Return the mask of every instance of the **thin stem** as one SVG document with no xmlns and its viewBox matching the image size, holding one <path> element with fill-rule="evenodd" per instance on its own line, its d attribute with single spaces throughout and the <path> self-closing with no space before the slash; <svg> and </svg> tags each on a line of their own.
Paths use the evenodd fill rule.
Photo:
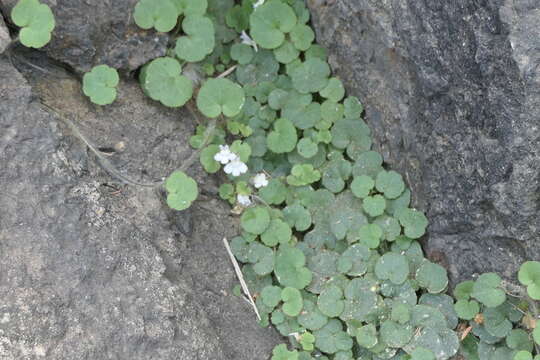
<svg viewBox="0 0 540 360">
<path fill-rule="evenodd" d="M 186 171 L 198 158 L 200 153 L 205 146 L 210 142 L 214 135 L 214 132 L 216 128 L 216 119 L 210 119 L 208 126 L 204 133 L 204 136 L 202 144 L 200 148 L 192 152 L 190 156 L 186 160 L 186 161 L 182 163 L 178 170 L 182 171 Z"/>
</svg>

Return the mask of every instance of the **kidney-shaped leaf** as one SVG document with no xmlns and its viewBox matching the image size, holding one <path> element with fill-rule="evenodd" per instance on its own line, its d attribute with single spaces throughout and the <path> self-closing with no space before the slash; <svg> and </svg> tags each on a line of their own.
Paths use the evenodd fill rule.
<svg viewBox="0 0 540 360">
<path fill-rule="evenodd" d="M 16 25 L 22 28 L 19 34 L 20 42 L 27 47 L 40 48 L 47 44 L 51 38 L 51 33 L 55 26 L 55 20 L 52 12 L 48 5 L 42 4 L 37 0 L 20 0 L 15 6 L 11 13 L 11 18 Z"/>
<path fill-rule="evenodd" d="M 184 105 L 192 97 L 193 91 L 193 85 L 190 79 L 185 76 L 181 75 L 181 66 L 179 62 L 173 58 L 169 57 L 161 57 L 153 60 L 142 68 L 139 80 L 143 89 L 148 96 L 155 100 L 160 101 L 163 105 L 171 107 L 179 107 Z"/>
<path fill-rule="evenodd" d="M 167 203 L 172 209 L 179 210 L 183 210 L 189 207 L 193 201 L 198 197 L 198 190 L 197 183 L 190 177 L 181 171 L 174 171 L 167 179 L 165 183 L 165 187 L 167 191 Z"/>
<path fill-rule="evenodd" d="M 199 92 L 197 98 L 197 107 L 204 115 L 210 118 L 214 118 L 223 113 L 226 117 L 232 117 L 239 114 L 245 102 L 245 96 L 244 91 L 240 86 L 225 78 L 220 78 L 216 79 L 210 79 L 204 83 Z"/>
<path fill-rule="evenodd" d="M 250 17 L 250 32 L 254 41 L 263 48 L 274 49 L 280 46 L 283 42 L 285 38 L 285 34 L 291 31 L 297 22 L 297 18 L 292 8 L 288 5 L 279 0 L 271 0 L 262 5 L 257 7 Z"/>
<path fill-rule="evenodd" d="M 106 65 L 98 65 L 83 76 L 83 91 L 85 95 L 89 97 L 92 102 L 99 105 L 104 105 L 111 104 L 115 99 L 117 94 L 116 87 L 119 82 L 119 77 L 116 70 Z"/>
</svg>

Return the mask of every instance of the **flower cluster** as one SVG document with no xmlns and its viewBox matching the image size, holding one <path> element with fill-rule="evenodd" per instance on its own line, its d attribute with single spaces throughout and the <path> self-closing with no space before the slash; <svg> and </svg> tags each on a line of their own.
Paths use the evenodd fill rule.
<svg viewBox="0 0 540 360">
<path fill-rule="evenodd" d="M 224 169 L 225 173 L 230 174 L 236 177 L 247 172 L 248 168 L 246 164 L 241 161 L 238 155 L 234 153 L 230 150 L 228 145 L 219 145 L 220 151 L 214 155 L 214 159 L 224 165 L 225 165 Z"/>
</svg>

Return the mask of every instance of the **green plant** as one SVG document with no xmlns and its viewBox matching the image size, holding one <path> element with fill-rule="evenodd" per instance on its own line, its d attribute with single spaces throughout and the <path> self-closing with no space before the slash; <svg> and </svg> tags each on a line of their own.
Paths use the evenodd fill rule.
<svg viewBox="0 0 540 360">
<path fill-rule="evenodd" d="M 104 105 L 111 104 L 116 99 L 117 93 L 116 88 L 119 82 L 119 77 L 116 70 L 106 65 L 98 65 L 83 76 L 83 91 L 85 95 L 89 97 L 92 102 L 99 105 Z"/>
<path fill-rule="evenodd" d="M 22 28 L 19 34 L 19 39 L 22 44 L 28 47 L 36 48 L 40 48 L 47 44 L 51 39 L 51 34 L 55 26 L 55 20 L 52 12 L 48 5 L 40 3 L 38 0 L 19 0 L 11 12 L 11 17 L 14 24 Z"/>
<path fill-rule="evenodd" d="M 427 232 L 428 220 L 422 212 L 411 207 L 411 194 L 399 172 L 384 169 L 382 156 L 372 149 L 371 131 L 362 119 L 363 107 L 358 98 L 347 96 L 339 78 L 331 76 L 325 49 L 313 43 L 315 35 L 308 24 L 310 14 L 303 0 L 165 0 L 157 1 L 140 0 L 133 15 L 140 28 L 168 32 L 175 28 L 175 44 L 166 57 L 157 58 L 142 67 L 139 78 L 142 89 L 151 98 L 169 107 L 186 106 L 196 92 L 195 110 L 203 115 L 189 143 L 195 150 L 192 156 L 166 179 L 167 204 L 174 210 L 185 210 L 198 198 L 198 184 L 185 173 L 194 157 L 209 174 L 223 170 L 228 179 L 219 188 L 219 196 L 229 202 L 240 217 L 240 235 L 231 240 L 231 251 L 242 264 L 243 277 L 255 298 L 262 326 L 272 325 L 290 341 L 291 351 L 284 343 L 273 348 L 272 360 L 448 360 L 458 353 L 473 360 L 539 360 L 540 328 L 535 326 L 538 315 L 536 300 L 540 300 L 540 263 L 531 261 L 524 263 L 517 278 L 525 288 L 513 288 L 493 272 L 455 286 L 453 298 L 445 293 L 449 282 L 445 268 L 426 259 L 418 240 Z M 94 103 L 105 104 L 115 101 L 118 76 L 115 70 L 101 64 L 83 77 L 83 91 Z M 32 19 L 38 0 L 21 0 L 15 18 Z M 45 34 L 33 35 L 33 21 L 20 21 L 31 38 L 46 39 Z"/>
</svg>

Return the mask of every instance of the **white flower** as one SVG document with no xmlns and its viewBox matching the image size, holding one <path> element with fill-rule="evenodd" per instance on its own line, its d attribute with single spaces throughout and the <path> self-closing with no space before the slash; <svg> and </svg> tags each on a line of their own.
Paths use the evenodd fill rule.
<svg viewBox="0 0 540 360">
<path fill-rule="evenodd" d="M 259 6 L 263 5 L 265 1 L 266 0 L 258 0 L 254 5 L 253 3 L 253 8 L 257 8 Z"/>
<path fill-rule="evenodd" d="M 237 155 L 230 151 L 229 146 L 227 145 L 219 145 L 220 151 L 214 155 L 214 160 L 219 162 L 222 164 L 226 164 L 233 160 L 237 158 Z"/>
<path fill-rule="evenodd" d="M 238 194 L 237 197 L 237 201 L 240 205 L 244 206 L 248 206 L 251 205 L 251 200 L 249 195 L 244 195 Z"/>
<path fill-rule="evenodd" d="M 246 44 L 253 47 L 255 51 L 258 51 L 257 45 L 255 41 L 250 38 L 248 34 L 244 31 L 242 31 L 241 36 L 242 44 Z"/>
<path fill-rule="evenodd" d="M 259 188 L 264 187 L 268 185 L 268 180 L 266 179 L 266 175 L 263 173 L 259 173 L 253 177 L 253 183 L 256 188 Z"/>
<path fill-rule="evenodd" d="M 246 164 L 241 161 L 239 157 L 236 156 L 233 160 L 226 165 L 225 165 L 224 169 L 225 173 L 230 174 L 231 174 L 235 177 L 247 172 L 248 168 Z"/>
</svg>

